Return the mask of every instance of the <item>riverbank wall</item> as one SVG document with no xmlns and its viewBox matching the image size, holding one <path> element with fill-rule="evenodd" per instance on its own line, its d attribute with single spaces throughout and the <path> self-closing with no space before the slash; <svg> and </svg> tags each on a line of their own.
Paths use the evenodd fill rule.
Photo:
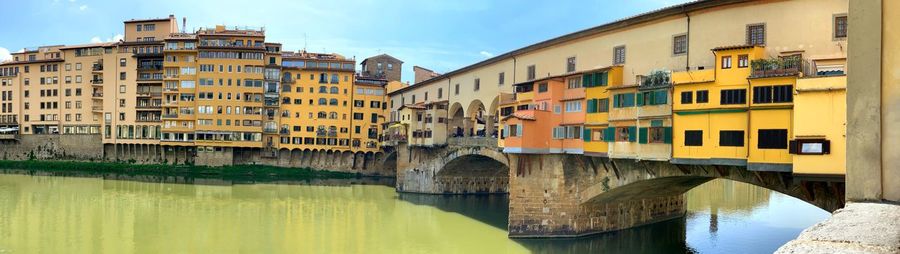
<svg viewBox="0 0 900 254">
<path fill-rule="evenodd" d="M 161 164 L 219 166 L 242 165 L 263 165 L 292 168 L 308 168 L 331 171 L 356 173 L 373 176 L 394 176 L 396 172 L 391 161 L 385 157 L 383 152 L 358 152 L 327 150 L 300 150 L 249 148 L 174 146 L 165 146 L 157 144 L 103 144 L 100 135 L 68 135 L 51 134 L 20 135 L 14 140 L 0 140 L 0 160 L 59 160 L 120 162 L 138 164 Z"/>
</svg>

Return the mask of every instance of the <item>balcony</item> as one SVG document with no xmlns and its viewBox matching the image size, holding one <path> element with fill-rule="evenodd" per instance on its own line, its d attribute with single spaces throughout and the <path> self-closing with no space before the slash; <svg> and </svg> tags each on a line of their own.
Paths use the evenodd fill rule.
<svg viewBox="0 0 900 254">
<path fill-rule="evenodd" d="M 140 91 L 139 91 L 137 91 L 136 94 L 137 97 L 160 97 L 162 96 L 161 92 Z"/>
<path fill-rule="evenodd" d="M 90 82 L 92 85 L 102 85 L 103 83 L 103 79 L 94 79 L 90 80 Z"/>
<path fill-rule="evenodd" d="M 287 135 L 290 134 L 289 130 L 285 128 L 283 128 L 279 130 L 279 134 L 283 135 Z"/>
<path fill-rule="evenodd" d="M 140 75 L 137 79 L 137 81 L 161 81 L 163 80 L 163 76 L 161 75 Z"/>
<path fill-rule="evenodd" d="M 136 105 L 136 109 L 142 110 L 141 109 L 147 110 L 145 109 L 156 110 L 161 110 L 161 104 L 159 103 L 148 103 L 146 104 L 142 104 Z"/>
<path fill-rule="evenodd" d="M 179 117 L 179 115 L 177 114 L 165 114 L 161 115 L 162 118 L 171 119 L 175 119 Z"/>
<path fill-rule="evenodd" d="M 149 64 L 139 65 L 137 69 L 140 71 L 161 71 L 163 67 L 164 66 L 160 63 L 161 64 Z"/>
<path fill-rule="evenodd" d="M 751 61 L 751 78 L 761 78 L 770 77 L 789 76 L 796 75 L 802 72 L 804 65 L 804 61 L 797 55 L 791 56 L 768 59 L 759 59 Z"/>
<path fill-rule="evenodd" d="M 96 105 L 92 106 L 92 111 L 95 112 L 102 112 L 103 110 L 103 106 L 101 105 Z"/>
<path fill-rule="evenodd" d="M 94 63 L 92 66 L 92 71 L 95 72 L 102 72 L 104 68 L 102 63 Z"/>
<path fill-rule="evenodd" d="M 93 94 L 92 92 L 92 97 L 95 98 L 101 98 L 102 100 L 103 94 L 102 92 L 94 92 Z"/>
<path fill-rule="evenodd" d="M 295 78 L 294 80 L 293 78 L 289 76 L 284 76 L 286 77 L 282 77 L 281 81 L 284 83 L 293 83 L 295 82 Z"/>
<path fill-rule="evenodd" d="M 150 115 L 146 115 L 142 116 L 138 116 L 136 120 L 136 122 L 160 122 L 161 120 L 160 116 Z"/>
<path fill-rule="evenodd" d="M 639 89 L 652 89 L 663 88 L 671 86 L 672 80 L 671 73 L 667 71 L 652 71 L 649 75 L 645 76 L 640 82 Z"/>
</svg>

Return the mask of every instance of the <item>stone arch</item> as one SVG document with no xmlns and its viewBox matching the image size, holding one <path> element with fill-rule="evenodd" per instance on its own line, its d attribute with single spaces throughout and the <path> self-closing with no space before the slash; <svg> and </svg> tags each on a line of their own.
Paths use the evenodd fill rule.
<svg viewBox="0 0 900 254">
<path fill-rule="evenodd" d="M 449 124 L 448 134 L 452 137 L 455 136 L 462 136 L 464 132 L 463 130 L 465 127 L 464 123 L 465 119 L 465 111 L 462 106 L 459 102 L 454 102 L 450 107 L 448 112 Z"/>
<path fill-rule="evenodd" d="M 434 174 L 435 188 L 446 193 L 462 194 L 469 193 L 508 193 L 509 187 L 509 161 L 505 155 L 495 150 L 475 148 L 462 148 L 451 152 L 442 158 L 442 165 Z"/>
<path fill-rule="evenodd" d="M 583 190 L 581 204 L 596 203 L 615 203 L 639 199 L 650 199 L 683 194 L 696 187 L 714 179 L 725 179 L 750 184 L 781 193 L 799 199 L 830 212 L 843 206 L 843 184 L 819 182 L 810 182 L 806 183 L 794 181 L 791 173 L 749 171 L 740 166 L 686 165 L 671 164 L 667 162 L 638 162 L 631 160 L 607 160 L 599 166 L 615 169 L 608 171 L 597 171 L 600 181 Z M 573 179 L 580 178 L 574 175 Z"/>
<path fill-rule="evenodd" d="M 486 118 L 489 114 L 486 110 L 485 105 L 479 100 L 477 99 L 470 102 L 465 112 L 467 113 L 466 118 L 466 134 L 470 136 L 485 136 L 486 134 L 487 123 Z"/>
<path fill-rule="evenodd" d="M 494 137 L 499 134 L 499 96 L 495 96 L 490 105 L 487 112 L 488 116 L 484 118 L 487 126 L 487 136 Z"/>
</svg>

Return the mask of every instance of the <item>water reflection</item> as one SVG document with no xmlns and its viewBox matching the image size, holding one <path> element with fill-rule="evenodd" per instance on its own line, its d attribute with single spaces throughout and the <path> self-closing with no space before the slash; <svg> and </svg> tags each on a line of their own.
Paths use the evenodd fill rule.
<svg viewBox="0 0 900 254">
<path fill-rule="evenodd" d="M 465 196 L 398 194 L 389 186 L 342 184 L 329 185 L 239 184 L 209 180 L 120 181 L 88 178 L 23 175 L 0 175 L 0 253 L 232 253 L 236 252 L 265 253 L 529 253 L 770 253 L 811 225 L 826 218 L 828 213 L 802 201 L 750 185 L 723 180 L 715 180 L 687 192 L 688 213 L 686 217 L 622 231 L 575 239 L 543 239 L 511 240 L 507 238 L 508 197 L 501 195 Z M 172 181 L 183 183 L 215 182 L 224 185 L 171 184 Z"/>
</svg>

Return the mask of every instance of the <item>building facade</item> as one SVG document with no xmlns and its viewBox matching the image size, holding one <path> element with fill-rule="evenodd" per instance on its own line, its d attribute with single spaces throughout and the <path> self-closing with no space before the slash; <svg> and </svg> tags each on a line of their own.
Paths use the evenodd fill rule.
<svg viewBox="0 0 900 254">
<path fill-rule="evenodd" d="M 254 158 L 280 158 L 279 153 L 291 155 L 291 151 L 310 151 L 364 153 L 374 154 L 380 150 L 386 106 L 386 79 L 361 76 L 355 72 L 355 60 L 334 54 L 283 51 L 280 43 L 266 42 L 264 29 L 256 28 L 215 26 L 190 32 L 179 30 L 175 17 L 124 21 L 125 38 L 118 42 L 65 46 L 46 46 L 13 54 L 13 60 L 0 64 L 0 138 L 13 141 L 24 135 L 96 135 L 104 145 L 105 157 L 111 160 L 135 160 L 139 162 L 194 163 L 209 165 L 225 165 Z M 390 69 L 399 72 L 400 64 L 391 62 Z"/>
</svg>

